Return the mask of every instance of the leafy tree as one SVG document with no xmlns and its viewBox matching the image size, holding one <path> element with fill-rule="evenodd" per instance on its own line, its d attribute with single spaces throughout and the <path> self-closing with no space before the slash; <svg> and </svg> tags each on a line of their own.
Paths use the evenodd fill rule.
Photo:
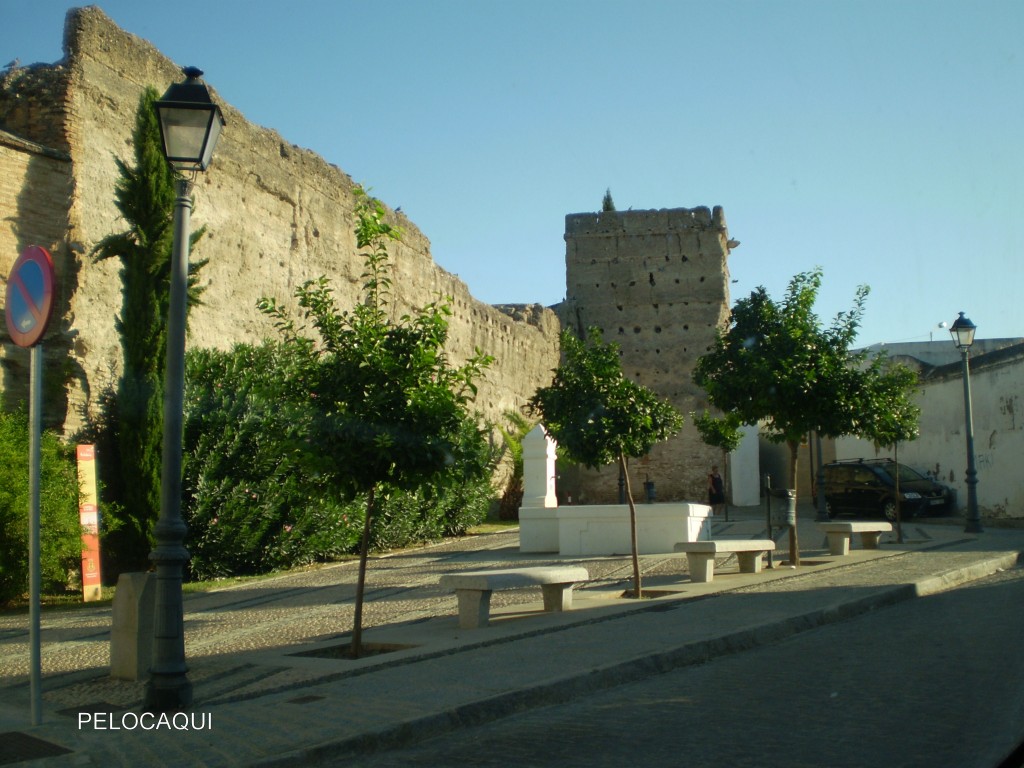
<svg viewBox="0 0 1024 768">
<path fill-rule="evenodd" d="M 384 221 L 384 206 L 357 188 L 357 246 L 364 254 L 363 302 L 350 311 L 339 312 L 326 277 L 307 282 L 295 292 L 304 317 L 316 331 L 320 341 L 304 336 L 288 313 L 271 299 L 260 300 L 261 309 L 274 319 L 286 342 L 308 355 L 310 364 L 291 388 L 302 398 L 301 407 L 294 408 L 294 433 L 311 468 L 332 474 L 344 495 L 366 494 L 367 500 L 361 546 L 351 653 L 357 657 L 361 651 L 362 613 L 367 555 L 378 494 L 389 489 L 409 490 L 426 488 L 450 475 L 454 466 L 464 474 L 487 473 L 488 465 L 475 462 L 463 434 L 467 406 L 476 392 L 476 381 L 493 359 L 478 351 L 463 367 L 451 367 L 443 350 L 447 339 L 450 301 L 430 303 L 413 315 L 391 320 L 388 242 L 400 240 L 400 231 Z"/>
<path fill-rule="evenodd" d="M 113 414 L 107 414 L 106 421 L 116 432 L 116 455 L 107 457 L 103 465 L 107 470 L 120 468 L 120 478 L 105 474 L 106 483 L 123 507 L 127 522 L 107 544 L 114 549 L 113 556 L 125 567 L 147 567 L 152 528 L 159 513 L 163 418 L 163 396 L 173 239 L 173 216 L 176 194 L 172 171 L 163 154 L 159 126 L 154 106 L 160 95 L 149 86 L 140 98 L 133 135 L 134 167 L 115 157 L 120 176 L 115 189 L 115 205 L 128 225 L 128 230 L 105 237 L 92 252 L 97 261 L 117 257 L 122 265 L 123 304 L 114 324 L 122 342 L 123 365 Z M 200 259 L 189 264 L 189 303 L 198 301 L 197 273 L 206 262 Z M 191 234 L 192 246 L 203 234 L 202 228 Z"/>
<path fill-rule="evenodd" d="M 898 542 L 903 543 L 902 517 L 899 504 L 899 492 L 898 449 L 899 443 L 914 440 L 919 436 L 919 421 L 920 409 L 909 396 L 917 386 L 918 376 L 906 366 L 891 364 L 884 355 L 878 355 L 869 362 L 862 410 L 865 418 L 861 436 L 882 447 L 892 447 L 897 465 L 895 480 L 896 490 L 896 521 Z"/>
<path fill-rule="evenodd" d="M 80 566 L 82 541 L 78 507 L 79 501 L 78 475 L 73 450 L 64 444 L 51 431 L 41 434 L 40 455 L 40 564 L 44 590 L 65 589 L 69 573 Z M 29 506 L 29 428 L 26 414 L 0 413 L 0 606 L 27 593 L 29 586 L 28 516 Z"/>
<path fill-rule="evenodd" d="M 643 596 L 637 542 L 636 511 L 626 465 L 627 457 L 639 458 L 648 453 L 653 446 L 679 432 L 684 418 L 670 403 L 660 399 L 648 389 L 628 379 L 623 373 L 617 343 L 604 343 L 599 328 L 589 328 L 587 343 L 567 331 L 562 332 L 561 345 L 564 361 L 556 370 L 552 384 L 537 391 L 527 405 L 529 411 L 539 416 L 546 430 L 557 442 L 560 450 L 571 460 L 591 469 L 617 462 L 623 475 L 629 509 L 635 598 Z"/>
<path fill-rule="evenodd" d="M 854 360 L 862 364 L 867 362 L 867 368 L 861 372 L 863 386 L 861 408 L 862 420 L 859 435 L 883 447 L 892 447 L 902 442 L 915 440 L 919 435 L 919 423 L 920 409 L 913 401 L 911 396 L 918 383 L 918 376 L 906 366 L 892 363 L 882 354 L 876 356 L 869 361 L 865 360 L 866 352 L 861 352 Z"/>
<path fill-rule="evenodd" d="M 787 444 L 790 450 L 790 487 L 797 488 L 797 452 L 803 435 L 813 430 L 825 437 L 848 435 L 888 438 L 915 430 L 917 411 L 910 402 L 909 386 L 913 375 L 898 366 L 885 366 L 882 360 L 868 361 L 866 352 L 850 353 L 869 290 L 865 285 L 857 289 L 852 311 L 838 314 L 831 325 L 824 329 L 812 310 L 823 278 L 820 269 L 796 275 L 790 282 L 783 302 L 776 303 L 761 286 L 734 306 L 728 329 L 719 335 L 714 348 L 697 362 L 692 379 L 706 391 L 710 404 L 727 415 L 721 419 L 706 418 L 697 424 L 705 440 L 714 439 L 711 429 L 726 433 L 736 430 L 738 424 L 759 424 L 768 440 Z M 799 545 L 795 526 L 790 528 L 790 563 L 799 566 Z"/>
<path fill-rule="evenodd" d="M 603 198 L 602 203 L 602 211 L 605 212 L 615 211 L 616 209 L 612 196 L 610 192 L 610 188 L 608 188 Z"/>
</svg>

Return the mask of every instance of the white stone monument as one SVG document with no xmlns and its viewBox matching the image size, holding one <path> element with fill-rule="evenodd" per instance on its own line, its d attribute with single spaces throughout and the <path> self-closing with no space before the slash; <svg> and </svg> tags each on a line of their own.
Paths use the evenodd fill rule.
<svg viewBox="0 0 1024 768">
<path fill-rule="evenodd" d="M 524 491 L 522 504 L 519 510 L 520 532 L 520 548 L 522 552 L 559 552 L 558 522 L 556 516 L 558 505 L 555 487 L 555 470 L 556 444 L 539 423 L 523 438 L 523 483 Z"/>
<path fill-rule="evenodd" d="M 542 425 L 537 425 L 523 440 L 524 497 L 519 511 L 521 552 L 556 553 L 565 556 L 629 554 L 632 550 L 628 505 L 574 505 L 558 508 L 555 484 L 556 443 L 545 431 Z M 673 553 L 675 544 L 710 539 L 709 516 L 712 510 L 707 504 L 680 503 L 637 504 L 637 529 L 639 554 Z"/>
</svg>

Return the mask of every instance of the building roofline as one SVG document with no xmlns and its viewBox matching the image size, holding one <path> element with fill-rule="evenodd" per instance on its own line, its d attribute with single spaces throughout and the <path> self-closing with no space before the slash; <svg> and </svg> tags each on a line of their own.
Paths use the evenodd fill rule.
<svg viewBox="0 0 1024 768">
<path fill-rule="evenodd" d="M 972 372 L 980 370 L 999 366 L 1019 360 L 1024 360 L 1024 341 L 1016 344 L 985 353 L 970 357 L 970 367 Z M 921 373 L 922 381 L 960 376 L 962 372 L 962 360 L 956 362 L 935 366 L 924 364 Z"/>
</svg>

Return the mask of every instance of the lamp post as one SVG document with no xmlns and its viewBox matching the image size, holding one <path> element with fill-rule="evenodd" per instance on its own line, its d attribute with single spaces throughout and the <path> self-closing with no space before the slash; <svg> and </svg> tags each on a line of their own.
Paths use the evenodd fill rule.
<svg viewBox="0 0 1024 768">
<path fill-rule="evenodd" d="M 188 79 L 183 83 L 173 84 L 156 104 L 165 156 L 176 173 L 176 184 L 166 359 L 160 515 L 154 529 L 156 545 L 149 557 L 156 567 L 156 584 L 153 659 L 144 702 L 146 710 L 162 712 L 183 710 L 192 706 L 192 683 L 188 680 L 184 652 L 182 580 L 183 568 L 190 556 L 183 543 L 187 529 L 181 516 L 181 488 L 184 369 L 192 182 L 198 172 L 206 170 L 225 121 L 218 106 L 212 102 L 206 86 L 199 79 L 203 72 L 193 67 L 182 69 Z"/>
<path fill-rule="evenodd" d="M 962 373 L 964 392 L 967 465 L 966 479 L 968 502 L 965 532 L 980 534 L 983 530 L 981 524 L 977 498 L 977 472 L 975 462 L 972 407 L 969 371 L 969 349 L 974 341 L 976 326 L 960 311 L 959 315 L 950 328 L 950 332 L 956 347 L 960 350 L 962 358 Z"/>
</svg>

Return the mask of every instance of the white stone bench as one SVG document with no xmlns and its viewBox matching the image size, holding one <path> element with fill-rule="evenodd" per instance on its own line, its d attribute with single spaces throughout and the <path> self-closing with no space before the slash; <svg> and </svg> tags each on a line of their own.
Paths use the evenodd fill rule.
<svg viewBox="0 0 1024 768">
<path fill-rule="evenodd" d="M 863 521 L 861 522 L 840 522 L 818 523 L 819 528 L 827 534 L 830 554 L 841 556 L 849 554 L 852 536 L 855 532 L 860 534 L 863 549 L 878 549 L 880 533 L 892 532 L 892 523 L 876 521 Z"/>
<path fill-rule="evenodd" d="M 575 584 L 587 581 L 589 574 L 585 568 L 574 566 L 555 566 L 454 573 L 442 575 L 440 582 L 440 587 L 454 589 L 458 600 L 459 628 L 466 629 L 486 627 L 489 621 L 490 599 L 493 591 L 541 586 L 545 611 L 569 611 L 572 606 L 572 591 Z"/>
<path fill-rule="evenodd" d="M 761 569 L 761 559 L 764 554 L 775 549 L 775 542 L 770 539 L 752 539 L 748 540 L 730 539 L 676 543 L 674 552 L 683 552 L 687 554 L 689 574 L 693 582 L 709 582 L 713 580 L 715 556 L 719 554 L 736 554 L 741 573 L 759 573 Z"/>
</svg>

